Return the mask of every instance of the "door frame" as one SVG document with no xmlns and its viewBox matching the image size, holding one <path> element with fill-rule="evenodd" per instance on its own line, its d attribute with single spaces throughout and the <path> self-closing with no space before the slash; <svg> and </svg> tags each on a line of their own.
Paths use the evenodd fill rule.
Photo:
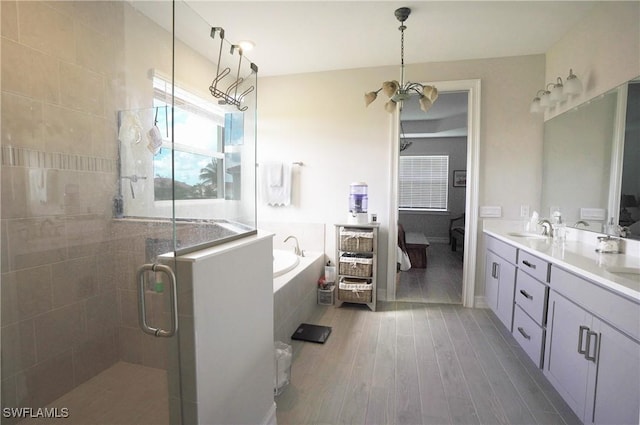
<svg viewBox="0 0 640 425">
<path fill-rule="evenodd" d="M 475 307 L 476 261 L 478 230 L 479 172 L 481 83 L 480 79 L 465 80 L 448 81 L 425 83 L 436 86 L 440 92 L 464 91 L 468 92 L 467 145 L 467 181 L 465 205 L 465 229 L 463 267 L 462 300 L 463 307 Z M 391 159 L 390 198 L 388 251 L 389 262 L 387 268 L 387 292 L 386 297 L 388 301 L 395 301 L 396 297 L 397 231 L 397 224 L 399 216 L 398 191 L 399 153 L 400 146 L 399 125 L 400 115 L 398 109 L 392 117 L 391 130 Z"/>
</svg>

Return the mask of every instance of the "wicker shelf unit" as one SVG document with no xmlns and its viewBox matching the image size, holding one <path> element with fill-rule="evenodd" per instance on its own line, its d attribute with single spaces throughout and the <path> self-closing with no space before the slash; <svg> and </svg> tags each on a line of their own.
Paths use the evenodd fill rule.
<svg viewBox="0 0 640 425">
<path fill-rule="evenodd" d="M 337 277 L 336 306 L 340 306 L 343 302 L 365 304 L 373 311 L 376 310 L 377 259 L 378 247 L 378 236 L 379 222 L 369 224 L 336 224 L 336 253 Z"/>
</svg>

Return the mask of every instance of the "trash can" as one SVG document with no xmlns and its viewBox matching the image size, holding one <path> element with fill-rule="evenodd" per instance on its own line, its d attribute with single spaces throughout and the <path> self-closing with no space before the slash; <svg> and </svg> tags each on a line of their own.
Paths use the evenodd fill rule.
<svg viewBox="0 0 640 425">
<path fill-rule="evenodd" d="M 274 389 L 275 396 L 281 395 L 285 388 L 290 382 L 292 357 L 292 346 L 291 346 L 280 341 L 275 341 L 275 366 Z"/>
</svg>

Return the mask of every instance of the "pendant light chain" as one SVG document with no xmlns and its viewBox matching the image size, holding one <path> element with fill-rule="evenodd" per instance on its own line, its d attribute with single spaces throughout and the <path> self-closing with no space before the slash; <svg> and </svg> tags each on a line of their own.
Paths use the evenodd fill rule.
<svg viewBox="0 0 640 425">
<path fill-rule="evenodd" d="M 404 87 L 404 31 L 406 27 L 403 23 L 399 28 L 401 32 L 401 77 L 400 88 Z"/>
</svg>

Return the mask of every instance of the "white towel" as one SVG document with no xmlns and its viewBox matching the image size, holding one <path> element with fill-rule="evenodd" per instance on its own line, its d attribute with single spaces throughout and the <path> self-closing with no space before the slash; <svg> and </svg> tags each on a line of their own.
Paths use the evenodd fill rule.
<svg viewBox="0 0 640 425">
<path fill-rule="evenodd" d="M 275 186 L 271 185 L 271 174 L 272 168 L 265 163 L 262 167 L 262 185 L 263 199 L 268 205 L 275 206 L 287 206 L 291 204 L 292 169 L 291 165 L 289 164 L 280 163 L 281 169 L 281 186 Z"/>
<path fill-rule="evenodd" d="M 266 170 L 266 177 L 267 185 L 271 187 L 279 187 L 283 185 L 283 162 L 268 162 L 263 164 Z"/>
</svg>

